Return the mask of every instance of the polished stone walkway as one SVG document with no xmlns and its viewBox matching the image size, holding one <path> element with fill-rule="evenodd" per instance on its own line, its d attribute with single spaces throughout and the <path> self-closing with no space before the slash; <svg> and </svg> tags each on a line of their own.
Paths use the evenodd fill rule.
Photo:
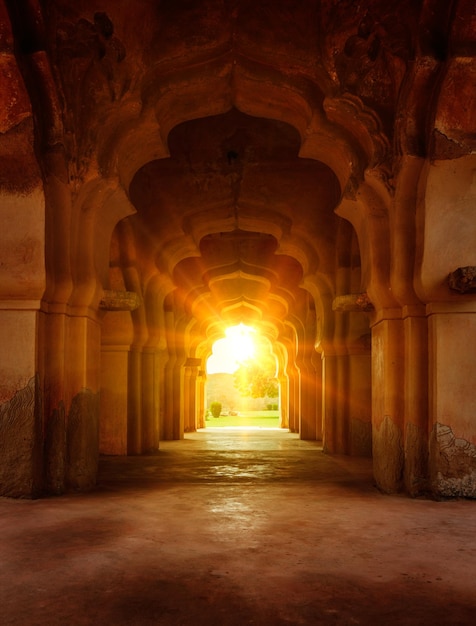
<svg viewBox="0 0 476 626">
<path fill-rule="evenodd" d="M 324 455 L 317 444 L 303 441 L 284 431 L 211 430 L 187 435 L 184 441 L 163 443 L 157 457 L 102 458 L 98 486 L 95 492 L 31 501 L 0 500 L 0 622 L 1 626 L 150 625 L 214 626 L 330 624 L 458 626 L 476 623 L 476 501 L 439 502 L 381 495 L 372 484 L 370 461 Z"/>
</svg>

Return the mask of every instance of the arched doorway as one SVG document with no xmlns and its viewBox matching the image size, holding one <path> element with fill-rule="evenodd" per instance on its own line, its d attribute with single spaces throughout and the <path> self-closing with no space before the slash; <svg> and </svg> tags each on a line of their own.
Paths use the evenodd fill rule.
<svg viewBox="0 0 476 626">
<path fill-rule="evenodd" d="M 271 353 L 271 345 L 260 333 L 258 328 L 239 324 L 225 329 L 225 337 L 214 342 L 211 355 L 207 359 L 206 369 L 207 373 L 206 394 L 206 427 L 275 428 L 281 425 L 279 405 L 280 387 L 278 376 L 278 365 L 276 356 Z"/>
</svg>

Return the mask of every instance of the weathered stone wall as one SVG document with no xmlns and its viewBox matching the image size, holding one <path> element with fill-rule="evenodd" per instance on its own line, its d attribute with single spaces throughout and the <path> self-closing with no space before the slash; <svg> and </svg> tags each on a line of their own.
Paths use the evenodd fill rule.
<svg viewBox="0 0 476 626">
<path fill-rule="evenodd" d="M 67 454 L 66 459 L 66 476 L 65 484 L 67 489 L 86 490 L 96 485 L 97 472 L 99 456 L 99 394 L 84 388 L 73 398 L 67 420 L 66 439 Z"/>
<path fill-rule="evenodd" d="M 44 427 L 44 479 L 43 489 L 45 493 L 61 494 L 69 490 L 87 490 L 95 485 L 99 453 L 99 398 L 100 342 L 99 323 L 85 317 L 42 314 L 41 319 L 40 350 L 44 359 L 41 363 L 42 396 Z"/>
<path fill-rule="evenodd" d="M 475 457 L 476 435 L 475 427 L 476 413 L 476 385 L 474 377 L 474 357 L 476 353 L 476 313 L 435 314 L 430 317 L 430 377 L 431 393 L 430 472 L 432 488 L 437 495 L 462 495 L 476 498 L 476 473 Z"/>
<path fill-rule="evenodd" d="M 456 438 L 450 426 L 436 423 L 430 435 L 430 454 L 431 486 L 433 494 L 438 497 L 476 497 L 476 446 L 463 438 Z"/>
<path fill-rule="evenodd" d="M 0 405 L 0 495 L 14 497 L 34 497 L 40 495 L 43 489 L 43 455 L 42 444 L 41 407 L 39 400 L 38 378 L 31 379 L 26 387 L 17 391 L 11 399 Z"/>
</svg>

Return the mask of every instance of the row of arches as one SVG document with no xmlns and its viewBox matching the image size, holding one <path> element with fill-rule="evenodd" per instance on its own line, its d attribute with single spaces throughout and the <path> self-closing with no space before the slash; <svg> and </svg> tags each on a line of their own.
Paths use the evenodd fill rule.
<svg viewBox="0 0 476 626">
<path fill-rule="evenodd" d="M 202 422 L 204 362 L 227 324 L 255 324 L 272 343 L 280 364 L 285 416 L 290 428 L 308 439 L 320 439 L 329 453 L 373 454 L 375 479 L 382 491 L 474 495 L 473 449 L 476 443 L 470 385 L 459 377 L 474 361 L 466 336 L 474 330 L 474 296 L 448 289 L 447 273 L 474 264 L 474 167 L 468 109 L 447 97 L 448 84 L 467 89 L 468 36 L 460 18 L 468 13 L 468 2 L 454 2 L 454 14 L 445 25 L 449 56 L 444 62 L 426 41 L 428 29 L 436 28 L 432 1 L 406 15 L 414 47 L 412 62 L 402 58 L 397 45 L 385 70 L 400 98 L 382 100 L 381 106 L 343 78 L 350 75 L 317 48 L 308 27 L 306 11 L 295 16 L 316 55 L 310 58 L 296 38 L 285 56 L 275 36 L 259 42 L 253 28 L 270 33 L 267 18 L 281 32 L 287 22 L 285 6 L 258 9 L 250 22 L 245 3 L 234 12 L 217 5 L 207 16 L 190 9 L 197 18 L 185 43 L 178 27 L 161 40 L 152 27 L 180 19 L 182 8 L 149 12 L 145 2 L 136 13 L 106 2 L 108 12 L 90 15 L 84 7 L 63 15 L 61 3 L 14 2 L 3 1 L 1 14 L 17 97 L 18 115 L 27 121 L 19 132 L 16 120 L 8 127 L 20 136 L 15 149 L 36 164 L 36 183 L 4 189 L 8 217 L 23 209 L 22 222 L 42 252 L 34 262 L 17 257 L 15 268 L 4 271 L 4 310 L 23 318 L 33 345 L 19 364 L 4 367 L 10 385 L 3 396 L 9 413 L 20 419 L 10 399 L 33 382 L 36 400 L 28 405 L 28 445 L 22 456 L 22 479 L 4 489 L 5 494 L 57 492 L 94 485 L 99 453 L 140 454 L 156 451 L 162 439 L 179 439 Z M 358 49 L 345 38 L 356 27 L 358 40 L 368 40 L 367 22 L 345 25 L 346 35 L 335 25 L 322 41 L 333 40 L 344 56 Z M 6 346 L 19 341 L 12 315 L 4 314 Z M 309 11 L 321 21 L 330 18 L 319 3 L 309 2 Z M 7 429 L 5 449 L 14 445 L 16 436 Z M 137 23 L 147 24 L 138 38 Z M 12 226 L 7 237 L 19 238 Z"/>
</svg>

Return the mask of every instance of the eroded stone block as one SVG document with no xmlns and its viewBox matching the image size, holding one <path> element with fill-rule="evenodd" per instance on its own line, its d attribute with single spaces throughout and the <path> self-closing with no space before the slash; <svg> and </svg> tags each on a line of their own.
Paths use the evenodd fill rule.
<svg viewBox="0 0 476 626">
<path fill-rule="evenodd" d="M 136 309 L 141 305 L 141 300 L 138 294 L 134 292 L 113 290 L 105 290 L 99 304 L 100 308 L 109 311 L 131 311 Z"/>
<path fill-rule="evenodd" d="M 12 497 L 37 497 L 40 493 L 42 482 L 41 430 L 39 426 L 37 399 L 37 383 L 36 378 L 32 378 L 26 387 L 20 390 L 7 402 L 0 406 L 0 495 Z"/>
<path fill-rule="evenodd" d="M 449 274 L 448 280 L 449 288 L 460 293 L 471 293 L 476 292 L 476 266 L 468 266 L 464 267 L 461 267 Z"/>
<path fill-rule="evenodd" d="M 456 438 L 451 427 L 437 422 L 432 430 L 430 442 L 430 469 L 433 495 L 445 497 L 465 497 L 476 498 L 476 445 L 461 438 Z"/>
</svg>

